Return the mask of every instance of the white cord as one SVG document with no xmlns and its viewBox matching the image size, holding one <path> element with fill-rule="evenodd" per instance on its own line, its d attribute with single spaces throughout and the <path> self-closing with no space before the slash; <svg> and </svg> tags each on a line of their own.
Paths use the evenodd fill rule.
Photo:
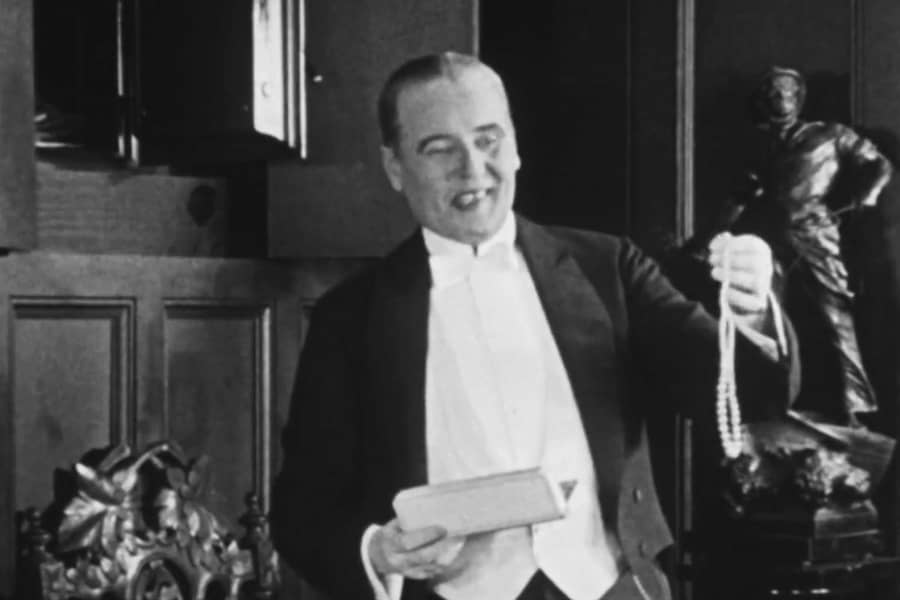
<svg viewBox="0 0 900 600">
<path fill-rule="evenodd" d="M 719 350 L 720 354 L 716 409 L 719 433 L 724 453 L 727 458 L 734 459 L 740 455 L 743 444 L 743 438 L 740 412 L 736 390 L 735 363 L 736 323 L 726 296 L 731 286 L 730 279 L 730 254 L 727 240 L 723 249 L 723 277 L 719 297 L 719 305 L 720 313 L 718 327 Z"/>
</svg>

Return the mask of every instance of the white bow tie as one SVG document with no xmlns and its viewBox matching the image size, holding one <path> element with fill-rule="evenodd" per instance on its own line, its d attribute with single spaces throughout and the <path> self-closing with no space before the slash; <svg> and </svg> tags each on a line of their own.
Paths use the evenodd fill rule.
<svg viewBox="0 0 900 600">
<path fill-rule="evenodd" d="M 487 251 L 478 254 L 470 253 L 454 253 L 431 255 L 429 261 L 433 283 L 437 287 L 445 287 L 459 282 L 466 279 L 477 269 L 499 272 L 516 270 L 517 265 L 515 249 L 511 244 L 493 244 Z"/>
</svg>

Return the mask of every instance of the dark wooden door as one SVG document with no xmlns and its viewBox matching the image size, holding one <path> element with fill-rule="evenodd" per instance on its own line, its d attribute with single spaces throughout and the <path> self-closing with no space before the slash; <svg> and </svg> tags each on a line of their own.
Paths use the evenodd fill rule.
<svg viewBox="0 0 900 600">
<path fill-rule="evenodd" d="M 205 453 L 212 459 L 208 504 L 230 524 L 243 512 L 243 496 L 254 489 L 267 505 L 271 477 L 278 464 L 278 434 L 284 421 L 308 307 L 334 277 L 295 265 L 238 260 L 166 258 L 30 253 L 0 258 L 0 388 L 4 397 L 0 422 L 0 598 L 12 592 L 14 546 L 14 515 L 29 506 L 44 508 L 52 501 L 54 469 L 68 469 L 87 450 L 124 442 L 139 447 L 162 438 L 176 439 L 189 457 Z"/>
</svg>

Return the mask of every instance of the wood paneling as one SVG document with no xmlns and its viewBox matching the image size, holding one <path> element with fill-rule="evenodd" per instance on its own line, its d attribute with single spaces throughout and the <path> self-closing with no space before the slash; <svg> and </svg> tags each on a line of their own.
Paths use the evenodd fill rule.
<svg viewBox="0 0 900 600">
<path fill-rule="evenodd" d="M 0 258 L 0 397 L 0 598 L 6 598 L 13 587 L 14 515 L 28 506 L 46 507 L 52 499 L 53 468 L 67 469 L 88 450 L 124 440 L 139 448 L 170 435 L 180 442 L 189 456 L 208 454 L 211 458 L 211 506 L 230 524 L 243 512 L 243 496 L 252 489 L 262 493 L 265 502 L 271 476 L 279 467 L 278 435 L 287 417 L 292 384 L 309 305 L 332 284 L 360 266 L 355 262 L 329 261 L 278 263 L 241 260 L 35 253 Z"/>
<path fill-rule="evenodd" d="M 413 230 L 414 223 L 402 198 L 389 189 L 386 179 L 379 166 L 360 162 L 353 165 L 312 165 L 300 166 L 295 163 L 271 164 L 268 171 L 269 207 L 269 220 L 268 227 L 271 256 L 380 256 L 387 253 L 394 245 Z"/>
<path fill-rule="evenodd" d="M 41 298 L 15 298 L 12 303 L 11 370 L 14 374 L 12 390 L 13 418 L 15 425 L 15 506 L 45 505 L 47 498 L 52 497 L 52 474 L 54 469 L 66 469 L 88 448 L 103 447 L 129 440 L 129 423 L 133 415 L 132 379 L 133 361 L 131 339 L 133 308 L 131 303 Z"/>
<path fill-rule="evenodd" d="M 269 464 L 271 398 L 269 382 L 270 377 L 271 309 L 266 306 L 233 306 L 207 301 L 192 303 L 176 301 L 166 303 L 164 329 L 166 373 L 166 417 L 169 436 L 179 442 L 190 457 L 206 453 L 211 460 L 208 494 L 210 508 L 232 522 L 245 510 L 239 490 L 258 492 L 266 503 L 271 482 Z"/>
<path fill-rule="evenodd" d="M 0 6 L 0 105 L 0 186 L 0 248 L 32 248 L 35 243 L 34 172 L 34 109 L 32 35 L 32 0 L 5 0 Z"/>
<path fill-rule="evenodd" d="M 39 162 L 37 168 L 37 215 L 39 248 L 46 250 L 71 252 L 193 256 L 223 256 L 226 250 L 227 192 L 224 178 L 178 176 L 120 171 L 87 171 L 62 168 L 47 162 Z"/>
</svg>

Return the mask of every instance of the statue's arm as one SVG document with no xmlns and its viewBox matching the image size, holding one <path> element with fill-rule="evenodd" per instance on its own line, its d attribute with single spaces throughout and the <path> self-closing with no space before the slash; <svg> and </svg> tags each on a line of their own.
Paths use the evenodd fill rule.
<svg viewBox="0 0 900 600">
<path fill-rule="evenodd" d="M 842 158 L 850 162 L 855 168 L 854 196 L 853 201 L 858 206 L 875 206 L 882 190 L 892 176 L 893 168 L 890 162 L 878 149 L 873 142 L 849 128 L 841 128 L 838 138 L 838 148 Z"/>
</svg>

